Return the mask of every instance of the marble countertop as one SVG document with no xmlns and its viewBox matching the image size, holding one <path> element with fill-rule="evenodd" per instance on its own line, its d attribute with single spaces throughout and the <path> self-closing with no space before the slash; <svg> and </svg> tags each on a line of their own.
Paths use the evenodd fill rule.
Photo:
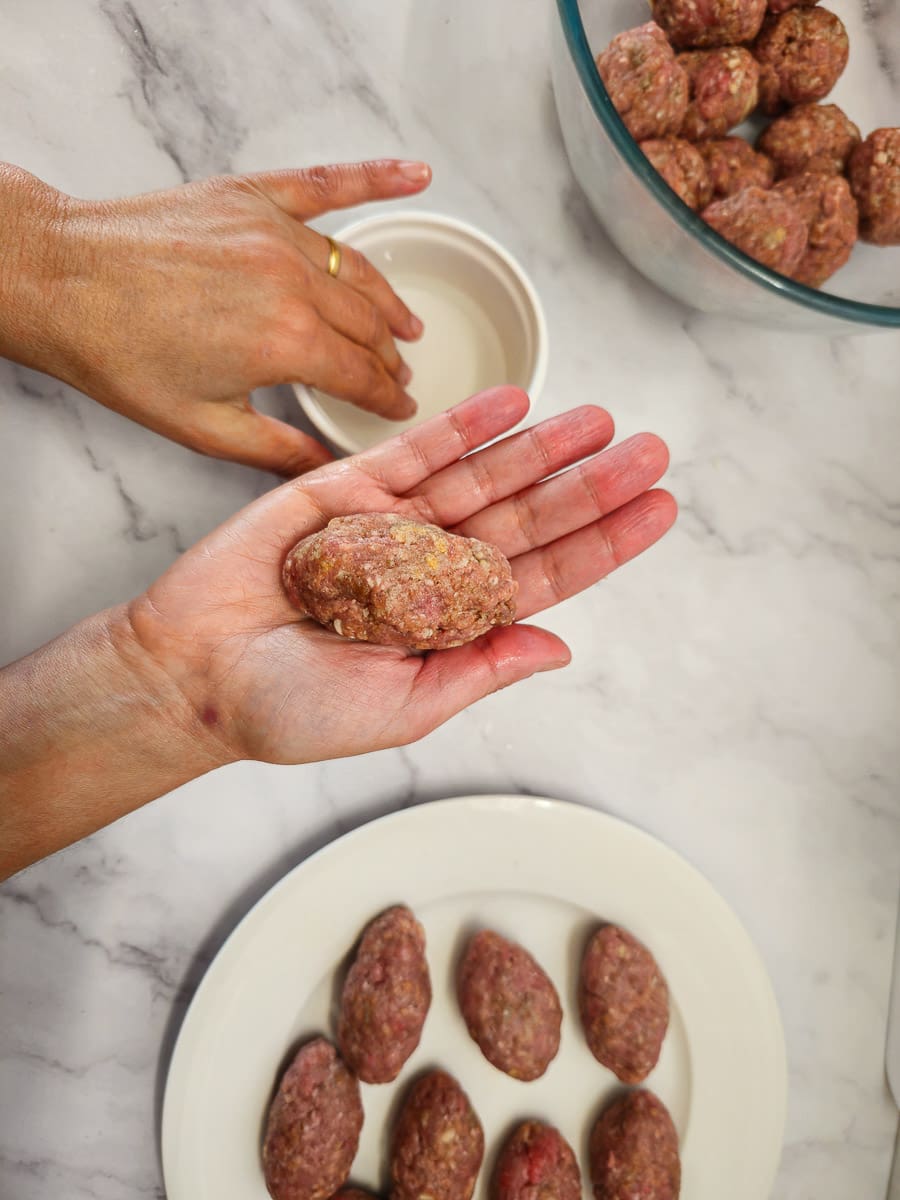
<svg viewBox="0 0 900 1200">
<path fill-rule="evenodd" d="M 96 1200 L 163 1196 L 156 1135 L 166 1067 L 180 1020 L 211 956 L 252 901 L 310 851 L 374 815 L 432 798 L 478 792 L 535 792 L 586 803 L 630 819 L 676 848 L 707 875 L 745 922 L 769 967 L 784 1017 L 790 1067 L 790 1108 L 776 1200 L 881 1200 L 896 1124 L 881 1065 L 900 864 L 900 340 L 890 335 L 829 342 L 728 326 L 679 308 L 638 277 L 605 239 L 570 177 L 554 115 L 547 60 L 551 5 L 475 0 L 213 3 L 208 0 L 47 0 L 7 11 L 0 54 L 5 156 L 74 194 L 105 197 L 169 185 L 204 174 L 392 154 L 430 159 L 435 183 L 422 205 L 465 217 L 497 237 L 526 263 L 546 306 L 552 350 L 542 416 L 590 399 L 610 407 L 622 435 L 649 427 L 669 441 L 681 521 L 665 542 L 612 579 L 554 612 L 546 622 L 573 645 L 573 666 L 490 698 L 417 746 L 300 769 L 242 763 L 204 778 L 11 880 L 0 892 L 0 1197 Z M 0 558 L 3 568 L 0 662 L 27 652 L 83 615 L 136 593 L 187 546 L 272 482 L 246 469 L 194 457 L 51 380 L 0 362 Z M 296 412 L 290 392 L 275 390 L 260 400 L 272 412 Z"/>
</svg>

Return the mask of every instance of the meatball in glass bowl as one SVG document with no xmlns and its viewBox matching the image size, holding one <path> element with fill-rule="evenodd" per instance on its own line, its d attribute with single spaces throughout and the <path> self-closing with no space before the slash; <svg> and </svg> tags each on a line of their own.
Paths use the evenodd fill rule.
<svg viewBox="0 0 900 1200">
<path fill-rule="evenodd" d="M 771 328 L 833 334 L 900 328 L 900 0 L 874 11 L 860 0 L 847 4 L 786 0 L 651 0 L 649 15 L 675 53 L 648 25 L 647 0 L 558 0 L 552 51 L 552 80 L 562 134 L 574 174 L 611 241 L 639 271 L 673 297 L 698 310 Z M 786 184 L 784 180 L 812 173 L 831 174 L 847 183 Z M 808 252 L 796 254 L 797 224 L 785 205 L 804 218 Z M 696 174 L 697 159 L 680 142 L 695 145 L 709 172 L 709 187 Z M 775 190 L 771 203 L 755 195 L 733 202 L 742 189 Z M 745 236 L 759 213 L 768 223 L 764 237 Z M 645 75 L 632 79 L 623 46 Z M 608 49 L 618 37 L 614 72 Z M 789 253 L 770 252 L 784 238 Z M 684 108 L 685 118 L 676 130 L 676 114 Z M 697 197 L 711 196 L 706 208 Z"/>
</svg>

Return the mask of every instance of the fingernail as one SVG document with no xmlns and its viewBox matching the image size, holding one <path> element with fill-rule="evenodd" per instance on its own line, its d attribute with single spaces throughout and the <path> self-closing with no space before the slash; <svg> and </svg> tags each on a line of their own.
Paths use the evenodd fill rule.
<svg viewBox="0 0 900 1200">
<path fill-rule="evenodd" d="M 406 387 L 412 379 L 413 374 L 411 369 L 407 363 L 403 362 L 397 374 L 397 379 L 401 386 Z"/>
<path fill-rule="evenodd" d="M 569 666 L 569 659 L 562 661 L 556 661 L 548 663 L 538 668 L 537 673 L 542 673 L 554 671 Z"/>
<path fill-rule="evenodd" d="M 406 393 L 403 393 L 406 404 L 402 406 L 398 413 L 398 419 L 408 419 L 415 415 L 418 409 L 417 402 L 410 396 Z"/>
<path fill-rule="evenodd" d="M 401 161 L 397 163 L 397 169 L 402 176 L 411 182 L 416 183 L 420 183 L 430 178 L 431 171 L 430 168 L 425 162 L 409 161 Z"/>
<path fill-rule="evenodd" d="M 424 324 L 418 317 L 411 313 L 407 326 L 411 336 L 417 338 L 423 334 L 424 330 Z"/>
</svg>

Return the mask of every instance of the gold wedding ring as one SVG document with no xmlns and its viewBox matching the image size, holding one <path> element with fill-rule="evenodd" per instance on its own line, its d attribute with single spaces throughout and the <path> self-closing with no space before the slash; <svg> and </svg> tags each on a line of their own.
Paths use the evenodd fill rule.
<svg viewBox="0 0 900 1200">
<path fill-rule="evenodd" d="M 327 241 L 329 245 L 329 254 L 327 266 L 327 273 L 333 277 L 337 277 L 340 269 L 342 258 L 341 246 L 331 237 L 326 235 Z"/>
</svg>

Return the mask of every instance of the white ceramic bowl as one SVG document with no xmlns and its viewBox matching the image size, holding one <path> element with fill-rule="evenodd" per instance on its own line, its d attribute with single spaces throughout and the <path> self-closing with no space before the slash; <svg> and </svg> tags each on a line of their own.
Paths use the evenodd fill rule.
<svg viewBox="0 0 900 1200">
<path fill-rule="evenodd" d="M 339 231 L 335 238 L 363 252 L 425 324 L 425 333 L 417 343 L 400 343 L 401 352 L 414 373 L 408 389 L 419 404 L 418 413 L 408 421 L 390 421 L 300 384 L 293 385 L 302 409 L 319 432 L 338 449 L 353 454 L 426 420 L 472 394 L 498 384 L 512 384 L 526 389 L 534 406 L 543 384 L 547 361 L 547 331 L 542 309 L 533 285 L 517 261 L 490 237 L 458 219 L 422 212 L 395 212 L 363 219 Z"/>
</svg>

